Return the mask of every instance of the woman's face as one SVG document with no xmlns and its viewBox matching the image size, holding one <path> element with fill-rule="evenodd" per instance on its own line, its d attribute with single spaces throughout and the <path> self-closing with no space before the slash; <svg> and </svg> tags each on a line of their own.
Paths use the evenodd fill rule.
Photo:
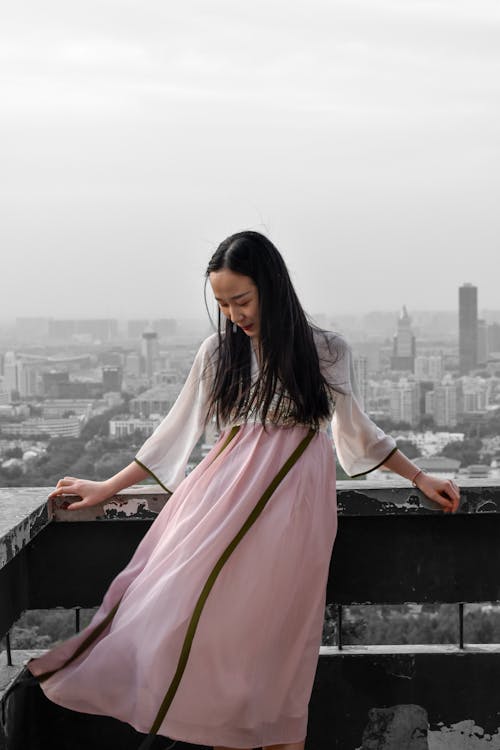
<svg viewBox="0 0 500 750">
<path fill-rule="evenodd" d="M 222 312 L 232 323 L 236 323 L 249 337 L 258 339 L 260 327 L 259 304 L 259 297 L 257 287 L 251 278 L 225 268 L 209 274 L 209 279 L 216 299 Z"/>
</svg>

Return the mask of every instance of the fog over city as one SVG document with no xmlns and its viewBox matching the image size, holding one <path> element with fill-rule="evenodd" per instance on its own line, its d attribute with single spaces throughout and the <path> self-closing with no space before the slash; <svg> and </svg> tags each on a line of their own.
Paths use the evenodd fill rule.
<svg viewBox="0 0 500 750">
<path fill-rule="evenodd" d="M 2 210 L 0 232 L 3 250 L 0 320 L 22 316 L 111 317 L 203 317 L 203 270 L 217 243 L 231 232 L 248 227 L 268 233 L 285 256 L 304 305 L 312 313 L 353 313 L 374 309 L 457 310 L 457 286 L 467 281 L 479 286 L 481 308 L 500 309 L 496 268 L 499 236 L 500 6 L 489 0 L 404 1 L 374 0 L 233 3 L 228 0 L 148 3 L 96 0 L 72 3 L 49 1 L 12 3 L 4 8 L 0 34 L 2 85 L 0 128 L 2 156 Z"/>
</svg>

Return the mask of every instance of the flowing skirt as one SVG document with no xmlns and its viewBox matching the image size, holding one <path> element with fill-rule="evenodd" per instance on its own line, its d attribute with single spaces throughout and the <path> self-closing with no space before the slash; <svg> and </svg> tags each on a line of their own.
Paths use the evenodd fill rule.
<svg viewBox="0 0 500 750">
<path fill-rule="evenodd" d="M 225 432 L 209 454 L 178 487 L 139 544 L 129 564 L 113 579 L 95 616 L 83 631 L 27 664 L 48 698 L 60 705 L 80 712 L 113 716 L 141 731 L 197 744 L 250 748 L 304 740 L 307 728 L 307 712 L 321 641 L 327 574 L 337 527 L 334 451 L 326 432 L 311 432 L 305 426 L 285 427 L 248 423 Z"/>
</svg>

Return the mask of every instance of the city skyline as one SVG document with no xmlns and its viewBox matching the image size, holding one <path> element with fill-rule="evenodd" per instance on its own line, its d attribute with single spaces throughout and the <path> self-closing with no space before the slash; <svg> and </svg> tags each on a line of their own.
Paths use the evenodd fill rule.
<svg viewBox="0 0 500 750">
<path fill-rule="evenodd" d="M 198 315 L 167 315 L 164 311 L 160 310 L 148 316 L 139 312 L 137 315 L 124 314 L 122 305 L 119 311 L 105 316 L 90 313 L 84 315 L 72 314 L 67 315 L 53 311 L 49 314 L 15 314 L 0 315 L 0 325 L 15 325 L 16 321 L 37 321 L 56 322 L 95 321 L 101 320 L 112 321 L 117 321 L 120 326 L 141 321 L 147 326 L 159 320 L 190 321 L 211 323 L 204 305 Z M 355 311 L 332 309 L 321 310 L 319 309 L 309 310 L 304 306 L 307 314 L 313 317 L 320 316 L 361 318 L 372 313 L 395 316 L 395 330 L 397 326 L 397 319 L 402 308 L 406 308 L 412 315 L 450 315 L 459 318 L 459 305 L 444 307 L 422 306 L 412 307 L 405 301 L 407 297 L 402 297 L 402 303 L 391 307 L 386 305 L 377 307 L 359 307 Z M 500 320 L 500 293 L 496 307 L 478 303 L 478 316 Z M 210 311 L 213 319 L 216 308 L 215 303 Z M 459 286 L 467 286 L 471 282 L 463 282 Z M 471 285 L 479 289 L 475 283 Z"/>
</svg>

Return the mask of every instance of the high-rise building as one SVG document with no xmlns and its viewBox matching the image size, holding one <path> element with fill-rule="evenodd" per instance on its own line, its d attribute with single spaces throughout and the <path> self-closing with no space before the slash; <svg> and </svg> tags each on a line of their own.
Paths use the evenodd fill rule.
<svg viewBox="0 0 500 750">
<path fill-rule="evenodd" d="M 123 371 L 121 367 L 111 366 L 104 366 L 102 371 L 103 393 L 114 392 L 119 392 L 121 391 L 123 376 Z"/>
<path fill-rule="evenodd" d="M 478 324 L 477 287 L 469 283 L 465 283 L 459 289 L 459 366 L 460 374 L 466 375 L 476 368 L 477 364 L 478 344 Z"/>
<path fill-rule="evenodd" d="M 17 358 L 15 353 L 9 350 L 4 357 L 4 381 L 5 389 L 11 397 L 13 392 L 19 395 L 20 367 L 20 363 Z"/>
<path fill-rule="evenodd" d="M 21 361 L 19 365 L 19 383 L 18 390 L 21 398 L 29 398 L 40 395 L 42 390 L 42 383 L 40 371 L 38 366 L 34 364 Z"/>
<path fill-rule="evenodd" d="M 464 413 L 472 413 L 485 412 L 489 406 L 491 393 L 489 380 L 479 377 L 462 377 L 462 409 Z"/>
<path fill-rule="evenodd" d="M 457 393 L 457 385 L 449 375 L 440 384 L 435 386 L 434 394 L 433 415 L 436 426 L 441 427 L 455 427 L 457 423 L 458 402 Z"/>
<path fill-rule="evenodd" d="M 145 373 L 148 378 L 152 378 L 158 356 L 158 335 L 155 331 L 147 330 L 142 333 L 143 349 L 143 355 L 145 362 Z"/>
<path fill-rule="evenodd" d="M 406 378 L 401 378 L 398 383 L 394 384 L 391 389 L 390 402 L 390 416 L 391 420 L 397 423 L 405 422 L 414 428 L 420 420 L 420 409 L 419 386 L 415 381 L 411 381 Z"/>
<path fill-rule="evenodd" d="M 368 360 L 366 356 L 360 355 L 355 355 L 353 359 L 354 370 L 361 402 L 361 406 L 364 407 L 367 402 L 368 376 Z"/>
<path fill-rule="evenodd" d="M 407 311 L 406 306 L 403 306 L 397 325 L 397 331 L 393 340 L 393 351 L 391 359 L 391 369 L 412 372 L 414 371 L 415 349 L 415 338 L 411 326 L 411 319 Z"/>
<path fill-rule="evenodd" d="M 415 378 L 420 381 L 432 381 L 437 382 L 441 380 L 443 376 L 443 357 L 440 355 L 432 355 L 426 356 L 420 355 L 415 358 Z"/>
</svg>

